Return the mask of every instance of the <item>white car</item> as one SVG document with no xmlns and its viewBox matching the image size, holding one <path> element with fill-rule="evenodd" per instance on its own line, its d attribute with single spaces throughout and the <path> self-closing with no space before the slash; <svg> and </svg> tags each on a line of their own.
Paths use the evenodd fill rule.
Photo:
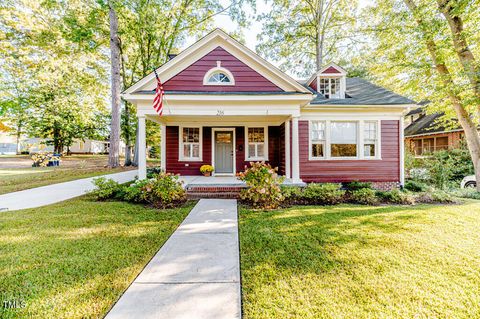
<svg viewBox="0 0 480 319">
<path fill-rule="evenodd" d="M 461 183 L 461 188 L 472 188 L 476 187 L 476 180 L 474 175 L 472 175 L 464 177 Z"/>
</svg>

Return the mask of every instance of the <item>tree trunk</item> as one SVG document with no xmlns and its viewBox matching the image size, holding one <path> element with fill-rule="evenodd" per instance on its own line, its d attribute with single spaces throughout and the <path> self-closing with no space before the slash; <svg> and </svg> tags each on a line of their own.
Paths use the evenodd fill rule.
<svg viewBox="0 0 480 319">
<path fill-rule="evenodd" d="M 121 80 L 120 75 L 120 42 L 118 36 L 118 19 L 111 0 L 109 2 L 110 37 L 111 63 L 111 106 L 112 110 L 110 139 L 109 156 L 109 167 L 119 167 L 120 130 L 120 84 Z"/>
<path fill-rule="evenodd" d="M 428 24 L 417 14 L 418 9 L 413 0 L 403 0 L 412 13 L 415 18 L 417 23 L 421 30 L 423 39 L 424 40 L 433 62 L 443 84 L 443 87 L 455 111 L 460 124 L 464 131 L 468 147 L 474 167 L 476 179 L 477 191 L 480 191 L 480 136 L 478 133 L 477 128 L 470 115 L 464 107 L 460 96 L 454 91 L 455 83 L 447 66 L 441 54 L 439 54 L 439 49 L 436 44 L 432 34 L 430 32 Z"/>
<path fill-rule="evenodd" d="M 21 154 L 21 147 L 20 143 L 21 135 L 21 125 L 19 125 L 17 126 L 16 139 L 16 154 L 19 155 Z"/>
<path fill-rule="evenodd" d="M 323 18 L 324 2 L 323 0 L 318 0 L 317 7 L 317 11 L 316 16 L 317 14 L 315 30 L 316 28 L 316 71 L 318 71 L 322 68 L 323 64 L 323 51 L 324 35 L 322 31 Z"/>
<path fill-rule="evenodd" d="M 463 19 L 455 11 L 459 8 L 455 6 L 456 2 L 437 0 L 438 6 L 439 9 L 447 21 L 449 25 L 452 36 L 454 47 L 458 58 L 472 86 L 474 94 L 476 98 L 477 108 L 476 107 L 477 113 L 480 119 L 480 66 L 476 66 L 475 58 L 470 48 L 464 35 Z"/>
</svg>

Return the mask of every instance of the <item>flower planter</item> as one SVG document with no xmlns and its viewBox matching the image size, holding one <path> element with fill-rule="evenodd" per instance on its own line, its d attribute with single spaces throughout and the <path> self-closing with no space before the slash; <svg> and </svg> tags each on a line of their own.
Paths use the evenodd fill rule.
<svg viewBox="0 0 480 319">
<path fill-rule="evenodd" d="M 210 172 L 206 172 L 202 174 L 205 175 L 203 176 L 210 177 L 212 173 Z"/>
</svg>

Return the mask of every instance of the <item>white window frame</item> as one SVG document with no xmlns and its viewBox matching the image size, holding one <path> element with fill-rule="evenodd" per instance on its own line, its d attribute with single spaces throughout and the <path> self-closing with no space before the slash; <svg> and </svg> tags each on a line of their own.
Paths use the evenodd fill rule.
<svg viewBox="0 0 480 319">
<path fill-rule="evenodd" d="M 312 160 L 323 159 L 326 157 L 327 151 L 327 136 L 326 138 L 327 132 L 327 124 L 325 120 L 313 120 L 309 121 L 309 159 Z M 325 132 L 324 133 L 325 137 L 323 141 L 323 151 L 324 155 L 320 157 L 321 156 L 313 156 L 312 152 L 313 140 L 313 129 L 312 131 L 313 126 L 313 122 L 323 122 L 324 124 L 324 128 Z M 316 143 L 314 144 L 318 144 L 320 143 Z"/>
<path fill-rule="evenodd" d="M 225 68 L 220 66 L 221 62 L 222 61 L 217 61 L 217 67 L 215 67 L 206 72 L 206 73 L 203 79 L 203 85 L 220 86 L 231 86 L 235 85 L 235 80 L 233 75 L 229 70 Z M 223 73 L 229 78 L 230 82 L 209 82 L 210 77 L 216 73 Z"/>
<path fill-rule="evenodd" d="M 363 120 L 351 119 L 315 119 L 309 119 L 308 125 L 309 147 L 308 152 L 310 161 L 325 160 L 381 160 L 381 119 L 375 119 L 372 120 L 368 119 Z M 357 156 L 353 157 L 331 157 L 331 122 L 357 122 Z M 312 157 L 312 132 L 313 122 L 318 122 L 323 120 L 325 123 L 325 142 L 324 157 Z M 375 157 L 364 156 L 364 128 L 365 122 L 376 122 L 377 128 L 375 150 Z"/>
<path fill-rule="evenodd" d="M 194 162 L 200 162 L 202 161 L 203 153 L 203 126 L 193 126 L 190 125 L 186 126 L 179 126 L 179 157 L 179 161 Z M 183 139 L 183 129 L 186 128 L 198 128 L 199 130 L 199 157 L 185 157 L 183 153 L 184 144 Z"/>
<path fill-rule="evenodd" d="M 268 161 L 268 126 L 253 125 L 251 126 L 246 126 L 244 127 L 245 133 L 245 147 L 244 145 L 245 153 L 245 160 L 248 161 Z M 262 157 L 251 157 L 249 153 L 249 147 L 248 132 L 249 128 L 263 128 L 264 130 L 264 156 Z"/>
<path fill-rule="evenodd" d="M 320 83 L 322 79 L 328 79 L 329 81 L 329 93 L 331 90 L 331 81 L 332 79 L 339 80 L 338 93 L 339 97 L 335 97 L 335 98 L 330 97 L 327 99 L 343 99 L 345 98 L 346 82 L 345 76 L 344 76 L 321 74 L 321 75 L 317 77 L 317 90 L 320 94 Z"/>
<path fill-rule="evenodd" d="M 366 159 L 375 159 L 379 157 L 379 141 L 380 137 L 381 125 L 380 121 L 372 120 L 366 120 L 362 121 L 359 122 L 362 122 L 362 130 L 361 134 L 362 139 L 361 144 L 362 150 L 361 155 Z M 365 141 L 366 139 L 364 135 L 365 131 L 365 124 L 367 123 L 375 123 L 376 127 L 375 146 L 375 152 L 374 156 L 366 156 L 364 153 L 364 149 Z"/>
</svg>

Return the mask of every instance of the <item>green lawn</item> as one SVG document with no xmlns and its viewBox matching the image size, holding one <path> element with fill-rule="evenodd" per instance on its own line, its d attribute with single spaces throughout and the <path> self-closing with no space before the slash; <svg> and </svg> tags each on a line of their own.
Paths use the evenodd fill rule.
<svg viewBox="0 0 480 319">
<path fill-rule="evenodd" d="M 296 207 L 274 212 L 252 212 L 245 209 L 240 209 L 240 231 L 242 284 L 244 319 L 301 318 L 480 318 L 480 201 L 469 201 L 461 205 L 402 207 L 367 207 L 348 205 L 333 207 Z"/>
<path fill-rule="evenodd" d="M 0 309 L 0 318 L 98 318 L 104 315 L 189 212 L 192 205 L 177 209 L 161 210 L 146 208 L 140 205 L 118 202 L 90 202 L 85 197 L 42 208 L 0 213 L 0 299 L 27 303 L 25 308 L 10 310 Z"/>
<path fill-rule="evenodd" d="M 0 169 L 0 194 L 2 194 L 37 187 L 84 178 L 119 172 L 124 171 L 124 168 L 117 168 L 113 169 L 105 168 L 80 168 L 82 167 L 74 168 L 50 167 L 40 168 L 10 169 Z"/>
</svg>

